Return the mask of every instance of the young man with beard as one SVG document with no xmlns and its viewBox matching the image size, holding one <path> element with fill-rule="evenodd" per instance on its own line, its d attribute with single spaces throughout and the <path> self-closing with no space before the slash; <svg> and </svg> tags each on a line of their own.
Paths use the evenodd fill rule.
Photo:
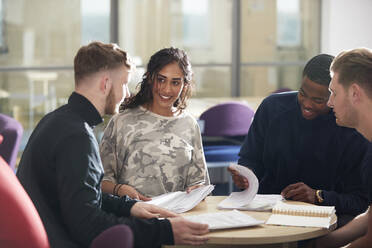
<svg viewBox="0 0 372 248">
<path fill-rule="evenodd" d="M 95 42 L 80 48 L 74 60 L 75 90 L 70 96 L 67 104 L 48 114 L 41 120 L 33 132 L 23 153 L 17 173 L 19 179 L 35 205 L 45 226 L 51 246 L 56 247 L 89 247 L 101 233 L 119 225 L 127 225 L 133 231 L 135 247 L 157 247 L 163 244 L 203 244 L 208 239 L 202 235 L 208 232 L 208 226 L 187 221 L 166 210 L 145 203 L 137 202 L 125 196 L 121 197 L 101 193 L 101 181 L 103 177 L 103 170 L 97 142 L 93 133 L 93 127 L 102 122 L 102 115 L 116 113 L 120 102 L 129 94 L 127 84 L 132 65 L 129 61 L 127 54 L 116 45 Z M 175 217 L 170 219 L 159 220 L 154 217 Z M 116 236 L 111 238 L 116 241 Z"/>
<path fill-rule="evenodd" d="M 367 209 L 367 198 L 360 180 L 360 169 L 367 146 L 367 141 L 353 129 L 336 126 L 334 113 L 327 105 L 329 94 L 328 87 L 331 79 L 329 69 L 334 56 L 322 54 L 314 57 L 307 63 L 303 71 L 303 81 L 298 92 L 274 94 L 264 99 L 257 111 L 247 136 L 239 154 L 240 158 L 238 164 L 250 167 L 259 179 L 259 193 L 266 194 L 281 194 L 287 199 L 321 205 L 335 205 L 339 219 L 339 226 Z M 231 170 L 235 184 L 239 187 L 244 189 L 249 186 L 249 182 L 235 171 Z"/>
<path fill-rule="evenodd" d="M 335 59 L 331 66 L 332 80 L 329 89 L 331 93 L 328 104 L 334 111 L 336 118 L 336 123 L 341 126 L 354 128 L 371 142 L 372 140 L 372 50 L 363 48 L 356 49 L 340 53 Z M 368 190 L 370 208 L 363 214 L 359 216 L 345 226 L 317 240 L 316 247 L 340 247 L 352 242 L 345 247 L 372 247 L 372 217 L 371 213 L 372 195 L 372 145 L 370 144 L 368 152 L 365 158 L 362 170 L 362 180 Z"/>
</svg>

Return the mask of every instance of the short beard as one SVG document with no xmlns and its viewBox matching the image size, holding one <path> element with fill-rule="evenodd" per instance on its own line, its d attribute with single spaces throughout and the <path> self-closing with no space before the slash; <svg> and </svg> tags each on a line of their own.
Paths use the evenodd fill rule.
<svg viewBox="0 0 372 248">
<path fill-rule="evenodd" d="M 357 112 L 351 104 L 349 100 L 348 100 L 344 107 L 344 115 L 342 120 L 339 120 L 337 124 L 341 126 L 352 128 L 356 128 L 356 127 L 358 123 L 358 119 Z"/>
</svg>

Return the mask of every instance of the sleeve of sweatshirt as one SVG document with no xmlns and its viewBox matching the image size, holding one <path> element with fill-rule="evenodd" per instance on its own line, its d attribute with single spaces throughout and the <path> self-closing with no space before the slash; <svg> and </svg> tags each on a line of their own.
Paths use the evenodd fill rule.
<svg viewBox="0 0 372 248">
<path fill-rule="evenodd" d="M 245 166 L 253 170 L 253 171 L 259 180 L 263 176 L 264 172 L 263 159 L 264 139 L 269 125 L 268 110 L 268 103 L 266 98 L 261 104 L 255 113 L 253 121 L 239 153 L 239 157 L 238 164 Z"/>
</svg>

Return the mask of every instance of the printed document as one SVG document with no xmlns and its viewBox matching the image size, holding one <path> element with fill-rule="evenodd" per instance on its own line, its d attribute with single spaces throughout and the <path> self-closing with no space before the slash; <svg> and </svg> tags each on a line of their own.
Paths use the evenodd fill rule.
<svg viewBox="0 0 372 248">
<path fill-rule="evenodd" d="M 172 211 L 176 213 L 182 213 L 192 209 L 212 192 L 214 188 L 214 185 L 205 185 L 191 191 L 190 193 L 182 192 L 180 191 L 167 193 L 156 197 L 153 197 L 151 201 L 147 201 L 146 203 L 153 204 L 167 209 Z"/>
<path fill-rule="evenodd" d="M 259 225 L 264 223 L 264 221 L 258 220 L 248 215 L 237 210 L 233 210 L 231 211 L 224 211 L 220 212 L 210 213 L 195 215 L 183 216 L 188 220 L 209 225 L 209 230 L 233 228 L 252 226 Z"/>
</svg>

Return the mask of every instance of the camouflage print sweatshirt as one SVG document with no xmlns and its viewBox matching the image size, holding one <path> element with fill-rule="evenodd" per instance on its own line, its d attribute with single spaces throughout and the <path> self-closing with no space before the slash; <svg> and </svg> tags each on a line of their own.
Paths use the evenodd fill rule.
<svg viewBox="0 0 372 248">
<path fill-rule="evenodd" d="M 199 127 L 195 119 L 186 111 L 175 117 L 167 117 L 156 114 L 142 107 L 132 109 L 128 109 L 114 116 L 110 121 L 104 133 L 100 146 L 100 151 L 105 173 L 103 180 L 107 180 L 116 183 L 126 184 L 131 186 L 141 193 L 149 197 L 152 197 L 169 192 L 179 191 L 183 191 L 188 187 L 200 183 L 209 184 L 209 178 L 203 151 Z"/>
</svg>

